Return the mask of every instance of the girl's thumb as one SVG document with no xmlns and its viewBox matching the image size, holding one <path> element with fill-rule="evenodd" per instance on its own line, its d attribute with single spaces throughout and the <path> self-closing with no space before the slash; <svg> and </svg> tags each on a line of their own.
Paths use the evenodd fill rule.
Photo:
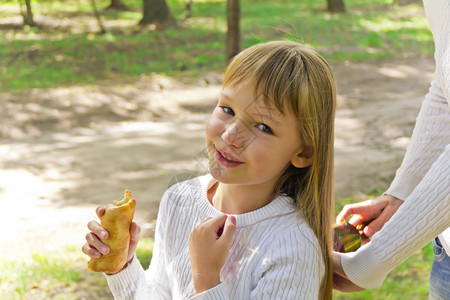
<svg viewBox="0 0 450 300">
<path fill-rule="evenodd" d="M 128 258 L 131 259 L 131 257 L 133 257 L 139 241 L 141 228 L 140 227 L 139 225 L 134 222 L 132 222 L 130 226 L 130 238 Z"/>
<path fill-rule="evenodd" d="M 222 235 L 220 239 L 229 247 L 231 245 L 232 239 L 236 230 L 236 217 L 232 216 L 228 216 L 225 222 L 223 231 Z"/>
</svg>

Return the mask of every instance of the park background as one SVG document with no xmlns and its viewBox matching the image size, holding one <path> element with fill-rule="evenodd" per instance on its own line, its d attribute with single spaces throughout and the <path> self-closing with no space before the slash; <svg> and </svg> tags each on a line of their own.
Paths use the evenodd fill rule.
<svg viewBox="0 0 450 300">
<path fill-rule="evenodd" d="M 81 252 L 87 222 L 95 217 L 94 208 L 120 198 L 125 188 L 132 190 L 138 202 L 136 219 L 144 229 L 137 256 L 145 267 L 151 259 L 154 226 L 160 197 L 168 186 L 190 174 L 205 173 L 203 129 L 221 89 L 222 74 L 226 61 L 227 3 L 223 0 L 166 0 L 173 21 L 138 25 L 143 17 L 141 0 L 122 0 L 118 8 L 110 8 L 110 0 L 13 0 L 0 3 L 0 229 L 0 299 L 110 299 L 111 295 L 102 275 L 87 271 L 86 258 Z M 404 154 L 422 100 L 434 72 L 433 43 L 421 1 L 364 0 L 345 0 L 345 13 L 329 13 L 326 0 L 246 0 L 240 2 L 241 49 L 260 42 L 276 39 L 287 39 L 299 41 L 315 49 L 329 61 L 335 71 L 338 87 L 338 108 L 336 118 L 336 213 L 346 204 L 377 196 L 387 188 Z M 392 272 L 381 288 L 352 294 L 334 293 L 334 299 L 427 299 L 429 271 L 433 257 L 431 243 Z M 34 24 L 24 25 L 26 19 L 26 1 L 31 4 Z M 191 3 L 190 11 L 186 10 L 186 3 Z"/>
</svg>

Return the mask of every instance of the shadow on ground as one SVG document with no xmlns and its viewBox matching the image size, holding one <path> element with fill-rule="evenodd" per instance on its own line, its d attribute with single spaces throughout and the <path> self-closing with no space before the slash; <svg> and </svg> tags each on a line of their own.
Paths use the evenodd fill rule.
<svg viewBox="0 0 450 300">
<path fill-rule="evenodd" d="M 182 173 L 202 174 L 206 172 L 207 161 L 204 152 L 204 126 L 221 90 L 219 74 L 208 74 L 213 78 L 194 84 L 159 76 L 137 80 L 135 84 L 115 84 L 96 86 L 79 86 L 51 89 L 37 89 L 19 93 L 1 94 L 0 113 L 2 120 L 0 127 L 0 204 L 7 215 L 0 220 L 0 254 L 19 256 L 40 248 L 52 250 L 68 244 L 82 245 L 86 229 L 86 223 L 95 216 L 94 210 L 97 205 L 103 205 L 121 197 L 125 187 L 133 191 L 138 202 L 137 220 L 147 231 L 143 235 L 151 235 L 152 221 L 156 216 L 160 198 L 175 175 Z M 401 161 L 422 100 L 432 76 L 433 64 L 431 59 L 424 58 L 419 60 L 361 63 L 333 63 L 338 83 L 338 106 L 336 122 L 336 195 L 341 198 L 374 189 L 385 188 Z"/>
</svg>

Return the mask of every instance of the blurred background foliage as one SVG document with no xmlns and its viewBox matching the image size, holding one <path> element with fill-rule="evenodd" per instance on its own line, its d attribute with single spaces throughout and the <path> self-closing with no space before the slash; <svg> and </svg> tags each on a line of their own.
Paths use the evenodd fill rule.
<svg viewBox="0 0 450 300">
<path fill-rule="evenodd" d="M 106 9 L 111 3 L 105 0 L 95 0 L 106 32 L 102 35 L 89 0 L 69 0 L 65 1 L 47 0 L 31 1 L 36 26 L 24 26 L 17 1 L 8 0 L 0 5 L 0 88 L 5 91 L 88 83 L 110 80 L 130 81 L 139 76 L 156 73 L 172 76 L 197 76 L 206 71 L 221 71 L 225 64 L 226 2 L 218 0 L 200 0 L 192 3 L 191 17 L 186 17 L 186 1 L 170 0 L 167 3 L 176 21 L 175 25 L 160 29 L 153 25 L 139 25 L 142 15 L 142 0 L 121 0 L 126 10 Z M 420 2 L 405 6 L 400 6 L 390 0 L 346 0 L 346 14 L 331 14 L 326 11 L 326 1 L 305 0 L 301 1 L 285 0 L 280 1 L 248 0 L 241 2 L 241 14 L 242 48 L 258 42 L 276 39 L 293 39 L 312 46 L 329 60 L 350 61 L 372 59 L 406 58 L 421 55 L 432 55 L 433 49 L 432 37 L 425 17 L 418 12 L 421 8 Z"/>
</svg>

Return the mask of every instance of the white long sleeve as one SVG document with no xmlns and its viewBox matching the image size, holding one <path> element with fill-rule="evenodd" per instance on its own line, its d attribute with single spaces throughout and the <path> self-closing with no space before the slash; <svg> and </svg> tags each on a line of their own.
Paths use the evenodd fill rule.
<svg viewBox="0 0 450 300">
<path fill-rule="evenodd" d="M 213 217 L 223 214 L 211 205 L 206 196 L 208 188 L 214 181 L 210 174 L 172 186 L 165 194 L 161 202 L 158 216 L 153 256 L 149 270 L 144 271 L 136 259 L 124 270 L 113 276 L 107 276 L 107 280 L 115 299 L 193 299 L 197 300 L 226 299 L 317 299 L 322 278 L 325 270 L 319 244 L 312 231 L 296 210 L 291 198 L 284 196 L 278 196 L 267 205 L 255 211 L 236 216 L 236 228 L 229 254 L 221 271 L 221 283 L 215 287 L 200 294 L 195 294 L 190 265 L 188 239 L 193 228 L 208 217 Z"/>
<path fill-rule="evenodd" d="M 450 241 L 448 235 L 450 223 L 450 83 L 450 0 L 424 0 L 425 9 L 435 41 L 435 52 L 436 68 L 434 79 L 422 105 L 405 157 L 387 193 L 406 201 L 388 223 L 386 223 L 381 231 L 375 235 L 370 243 L 357 251 L 343 256 L 342 261 L 343 268 L 349 279 L 359 286 L 366 288 L 379 287 L 389 272 L 416 251 L 424 246 L 439 234 L 446 249 L 450 254 Z"/>
<path fill-rule="evenodd" d="M 152 255 L 153 259 L 149 270 L 145 273 L 136 256 L 133 259 L 129 266 L 122 271 L 114 275 L 107 276 L 108 284 L 115 299 L 172 299 L 170 290 L 169 281 L 165 266 L 164 239 L 165 237 L 163 233 L 168 229 L 160 227 L 166 224 L 167 214 L 167 205 L 161 205 L 158 215 L 158 220 L 157 227 L 155 231 L 155 241 Z M 169 193 L 165 193 L 160 203 L 167 203 Z"/>
<path fill-rule="evenodd" d="M 433 80 L 429 91 L 424 100 L 415 125 L 412 136 L 402 163 L 400 167 L 397 171 L 394 179 L 386 193 L 394 196 L 405 201 L 415 188 L 429 171 L 430 167 L 442 153 L 447 145 L 450 141 L 450 109 L 449 105 L 444 97 L 437 80 Z"/>
<path fill-rule="evenodd" d="M 360 287 L 369 288 L 379 287 L 389 272 L 430 241 L 450 225 L 450 144 L 432 166 L 430 170 L 393 217 L 386 223 L 381 231 L 375 234 L 371 242 L 352 253 L 348 253 L 342 256 L 342 266 L 349 279 Z"/>
</svg>

